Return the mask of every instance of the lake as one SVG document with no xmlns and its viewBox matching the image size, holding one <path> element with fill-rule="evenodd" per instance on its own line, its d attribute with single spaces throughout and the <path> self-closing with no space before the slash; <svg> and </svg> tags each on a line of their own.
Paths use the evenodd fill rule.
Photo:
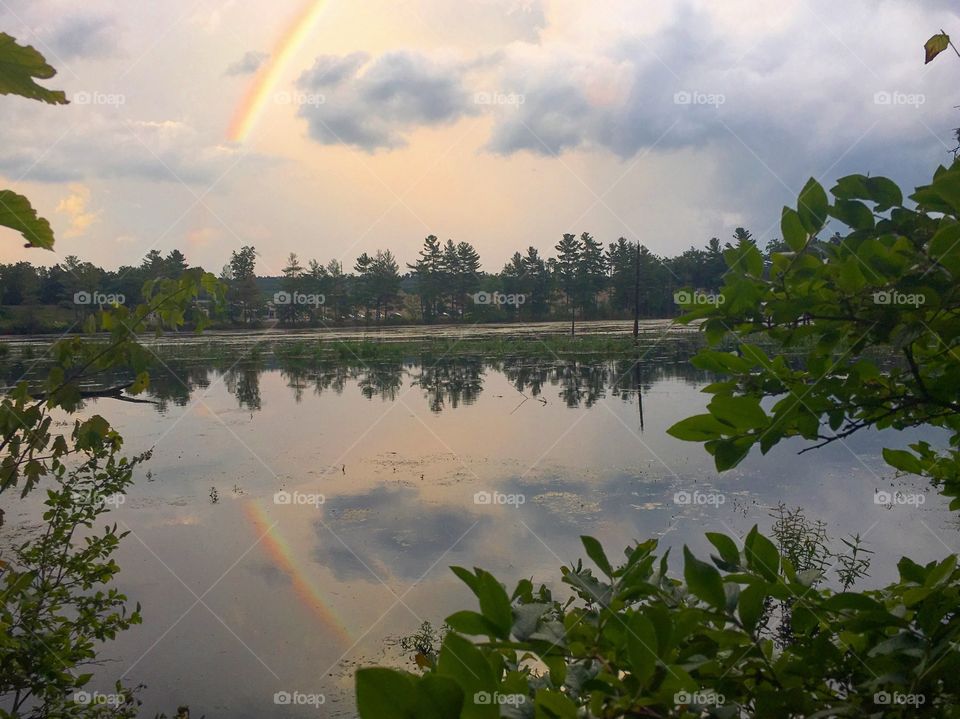
<svg viewBox="0 0 960 719">
<path fill-rule="evenodd" d="M 858 532 L 875 553 L 866 587 L 892 580 L 901 554 L 926 562 L 958 549 L 957 525 L 942 499 L 917 478 L 897 478 L 880 457 L 882 445 L 904 446 L 912 435 L 866 432 L 796 459 L 803 442 L 785 442 L 763 457 L 753 453 L 738 469 L 718 475 L 702 446 L 673 440 L 665 430 L 677 420 L 702 411 L 708 398 L 700 390 L 712 378 L 688 365 L 688 338 L 669 336 L 644 353 L 637 369 L 633 360 L 467 357 L 294 367 L 271 360 L 253 363 L 174 358 L 155 376 L 150 405 L 103 400 L 88 403 L 79 416 L 102 413 L 123 433 L 129 454 L 154 448 L 125 501 L 107 516 L 130 532 L 118 553 L 120 588 L 143 607 L 144 621 L 111 643 L 91 689 L 109 692 L 116 676 L 128 684 L 143 683 L 144 716 L 189 703 L 193 717 L 352 716 L 352 675 L 358 664 L 408 662 L 395 643 L 427 620 L 436 625 L 458 608 L 475 608 L 473 597 L 448 569 L 449 565 L 484 566 L 510 587 L 525 576 L 560 589 L 559 567 L 583 556 L 578 536 L 589 533 L 602 541 L 611 557 L 636 538 L 659 537 L 680 573 L 679 548 L 685 543 L 702 556 L 708 555 L 707 530 L 743 536 L 755 522 L 768 530 L 777 503 L 801 507 L 836 539 Z M 22 502 L 8 499 L 6 533 L 36 521 L 39 492 Z M 900 490 L 922 498 L 910 504 L 877 505 L 875 492 Z M 288 692 L 293 706 L 276 707 L 276 693 Z"/>
</svg>

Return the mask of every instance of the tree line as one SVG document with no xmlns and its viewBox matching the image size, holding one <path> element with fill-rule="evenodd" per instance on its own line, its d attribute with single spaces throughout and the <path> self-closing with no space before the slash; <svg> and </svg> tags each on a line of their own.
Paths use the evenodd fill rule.
<svg viewBox="0 0 960 719">
<path fill-rule="evenodd" d="M 257 274 L 258 253 L 253 245 L 234 250 L 218 277 L 227 285 L 227 302 L 221 322 L 248 325 L 272 318 L 289 325 L 328 323 L 383 323 L 569 319 L 601 319 L 671 317 L 679 312 L 674 293 L 683 288 L 713 291 L 720 287 L 726 267 L 722 251 L 732 245 L 712 237 L 703 248 L 692 247 L 673 257 L 658 256 L 646 247 L 622 237 L 605 246 L 586 231 L 579 235 L 564 234 L 548 258 L 534 246 L 515 252 L 499 272 L 484 272 L 479 253 L 469 242 L 440 241 L 434 234 L 425 238 L 415 261 L 402 268 L 390 250 L 362 253 L 350 267 L 335 259 L 324 264 L 314 258 L 304 262 L 292 252 L 278 277 Z M 142 288 L 148 280 L 179 278 L 190 266 L 181 250 L 173 249 L 167 255 L 152 249 L 139 266 L 123 266 L 111 271 L 71 256 L 51 267 L 35 266 L 28 262 L 0 265 L 0 301 L 5 306 L 56 305 L 82 314 L 114 301 L 132 306 L 143 301 Z M 749 231 L 738 227 L 732 238 L 733 244 L 754 243 Z M 767 253 L 777 250 L 781 242 L 769 243 Z"/>
</svg>

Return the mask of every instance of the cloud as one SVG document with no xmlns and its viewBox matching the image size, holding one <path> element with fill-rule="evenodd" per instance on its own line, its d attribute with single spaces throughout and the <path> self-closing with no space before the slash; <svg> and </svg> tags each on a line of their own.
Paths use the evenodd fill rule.
<svg viewBox="0 0 960 719">
<path fill-rule="evenodd" d="M 13 149 L 0 155 L 0 173 L 17 179 L 44 182 L 81 182 L 91 179 L 132 179 L 191 184 L 210 184 L 237 162 L 243 149 L 211 141 L 185 122 L 177 120 L 129 120 L 118 112 L 105 111 L 93 105 L 68 105 L 58 114 L 50 113 L 47 108 L 33 103 L 5 110 L 4 137 L 5 145 Z M 65 123 L 63 114 L 73 115 Z"/>
<path fill-rule="evenodd" d="M 371 577 L 370 569 L 379 574 L 388 574 L 405 579 L 420 577 L 436 562 L 436 558 L 445 555 L 456 545 L 457 551 L 451 553 L 451 559 L 471 544 L 480 533 L 475 531 L 466 536 L 476 519 L 458 507 L 426 506 L 417 490 L 407 488 L 386 488 L 363 494 L 341 496 L 330 502 L 336 513 L 328 514 L 324 524 L 315 525 L 317 543 L 312 551 L 314 559 L 330 569 L 340 581 Z M 358 521 L 349 519 L 353 510 L 361 510 L 365 518 Z"/>
<path fill-rule="evenodd" d="M 358 51 L 342 56 L 321 56 L 316 59 L 311 69 L 302 74 L 297 83 L 300 88 L 315 89 L 335 87 L 347 80 L 354 78 L 361 67 L 366 64 L 370 57 L 368 53 Z"/>
<path fill-rule="evenodd" d="M 268 53 L 256 51 L 248 51 L 238 60 L 228 66 L 224 74 L 228 76 L 248 75 L 256 72 L 269 57 Z"/>
<path fill-rule="evenodd" d="M 480 149 L 503 158 L 524 153 L 548 157 L 574 152 L 606 154 L 633 164 L 646 153 L 698 162 L 721 181 L 707 205 L 754 220 L 763 208 L 794 200 L 805 179 L 818 176 L 829 187 L 835 178 L 851 172 L 886 174 L 907 185 L 925 181 L 929 168 L 946 159 L 955 94 L 946 71 L 922 68 L 921 41 L 950 18 L 951 10 L 933 0 L 922 6 L 889 0 L 878 4 L 854 0 L 840 9 L 826 0 L 788 0 L 760 14 L 749 0 L 714 3 L 698 0 L 668 4 L 640 12 L 634 2 L 612 0 L 602 14 L 587 6 L 550 4 L 549 22 L 534 40 L 507 42 L 463 60 L 435 52 L 395 51 L 371 58 L 361 54 L 322 58 L 300 78 L 300 86 L 324 99 L 299 109 L 313 139 L 324 144 L 344 143 L 370 152 L 402 147 L 417 128 L 442 126 L 479 113 L 490 117 L 490 134 Z"/>
<path fill-rule="evenodd" d="M 405 133 L 419 127 L 446 125 L 476 111 L 463 79 L 464 66 L 456 59 L 407 51 L 388 52 L 368 64 L 366 54 L 356 53 L 340 57 L 322 56 L 298 80 L 297 87 L 306 93 L 307 100 L 301 104 L 299 115 L 307 120 L 310 137 L 323 144 L 347 144 L 369 152 L 405 146 Z"/>
<path fill-rule="evenodd" d="M 112 19 L 102 16 L 75 16 L 64 21 L 55 29 L 49 41 L 56 55 L 55 60 L 66 61 L 78 58 L 102 58 L 115 54 L 118 48 L 116 40 L 117 30 Z"/>
<path fill-rule="evenodd" d="M 90 194 L 90 188 L 80 184 L 72 184 L 69 188 L 69 194 L 60 200 L 55 211 L 66 215 L 70 225 L 64 235 L 66 239 L 83 235 L 86 231 L 99 217 L 99 213 L 92 212 L 89 208 Z"/>
<path fill-rule="evenodd" d="M 187 234 L 186 241 L 189 248 L 193 249 L 197 249 L 208 245 L 212 242 L 222 237 L 222 233 L 218 229 L 210 227 L 205 227 L 192 230 Z"/>
</svg>

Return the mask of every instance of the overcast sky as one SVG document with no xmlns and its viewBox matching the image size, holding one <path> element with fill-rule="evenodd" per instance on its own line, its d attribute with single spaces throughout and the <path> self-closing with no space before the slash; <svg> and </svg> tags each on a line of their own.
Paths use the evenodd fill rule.
<svg viewBox="0 0 960 719">
<path fill-rule="evenodd" d="M 952 126 L 960 125 L 960 59 L 946 54 L 925 68 L 921 45 L 939 28 L 960 35 L 959 4 L 938 0 L 714 0 L 668 1 L 454 0 L 185 0 L 109 2 L 98 0 L 0 0 L 0 29 L 40 49 L 60 73 L 46 85 L 65 90 L 75 102 L 62 108 L 0 96 L 0 173 L 6 186 L 28 195 L 56 228 L 57 251 L 24 250 L 14 233 L 1 230 L 2 259 L 54 263 L 71 253 L 110 268 L 139 262 L 150 249 L 183 249 L 190 263 L 217 271 L 243 243 L 257 246 L 261 274 L 278 274 L 288 253 L 351 265 L 360 252 L 390 248 L 402 262 L 412 261 L 426 234 L 474 243 L 487 271 L 498 271 L 512 252 L 532 244 L 551 254 L 562 233 L 588 231 L 606 243 L 622 236 L 669 255 L 746 225 L 762 242 L 776 236 L 779 210 L 812 175 L 829 187 L 837 177 L 854 172 L 888 175 L 905 186 L 921 183 L 949 156 Z M 260 117 L 244 137 L 231 141 L 229 129 L 252 85 L 275 64 L 279 41 L 296 18 L 315 5 L 323 5 L 305 40 L 280 68 Z"/>
</svg>

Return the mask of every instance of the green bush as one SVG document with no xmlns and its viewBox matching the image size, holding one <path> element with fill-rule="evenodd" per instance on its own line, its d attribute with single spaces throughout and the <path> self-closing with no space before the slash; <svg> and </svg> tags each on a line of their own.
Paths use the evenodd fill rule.
<svg viewBox="0 0 960 719">
<path fill-rule="evenodd" d="M 571 596 L 558 600 L 548 588 L 521 581 L 511 594 L 485 570 L 453 569 L 478 598 L 479 611 L 460 611 L 445 619 L 451 628 L 437 657 L 420 675 L 384 668 L 360 669 L 356 676 L 357 705 L 362 719 L 393 717 L 479 718 L 499 716 L 572 719 L 576 717 L 960 717 L 960 576 L 955 555 L 922 566 L 905 557 L 898 562 L 899 581 L 880 589 L 853 592 L 851 582 L 866 571 L 865 551 L 855 536 L 841 555 L 839 585 L 831 589 L 824 576 L 829 551 L 818 528 L 787 513 L 775 525 L 777 544 L 753 528 L 744 540 L 720 534 L 706 535 L 716 551 L 707 561 L 684 548 L 682 579 L 670 575 L 667 552 L 660 556 L 654 539 L 627 548 L 623 563 L 611 562 L 595 539 L 583 537 L 584 549 L 599 573 L 580 564 L 560 570 Z M 681 421 L 668 431 L 677 438 L 704 443 L 721 471 L 737 465 L 756 444 L 764 453 L 784 438 L 801 437 L 820 445 L 839 441 L 864 427 L 943 429 L 946 450 L 924 441 L 883 452 L 895 469 L 925 475 L 960 507 L 960 254 L 960 164 L 938 170 L 931 184 L 917 189 L 910 208 L 892 180 L 856 175 L 841 179 L 833 190 L 833 204 L 818 182 L 806 183 L 796 209 L 783 208 L 782 232 L 789 251 L 772 254 L 769 265 L 751 240 L 727 249 L 724 302 L 700 302 L 693 291 L 683 322 L 699 320 L 710 346 L 693 358 L 694 365 L 722 376 L 705 390 L 712 395 L 707 413 Z M 851 229 L 820 240 L 829 217 Z M 723 350 L 730 336 L 736 341 L 736 351 Z M 789 351 L 767 354 L 770 345 Z"/>
</svg>

